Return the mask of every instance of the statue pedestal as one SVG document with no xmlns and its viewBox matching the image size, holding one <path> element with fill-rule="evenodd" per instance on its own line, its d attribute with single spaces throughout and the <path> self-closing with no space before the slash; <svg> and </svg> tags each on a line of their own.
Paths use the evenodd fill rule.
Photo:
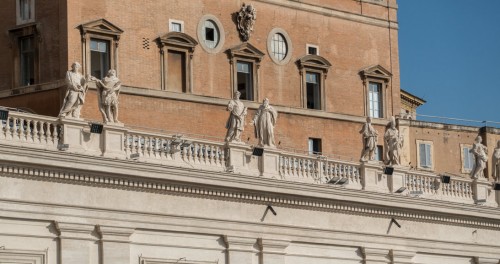
<svg viewBox="0 0 500 264">
<path fill-rule="evenodd" d="M 388 175 L 388 184 L 389 190 L 391 193 L 395 193 L 397 191 L 401 188 L 404 187 L 406 188 L 405 179 L 405 174 L 408 169 L 400 166 L 393 166 L 394 170 L 392 175 Z"/>
<path fill-rule="evenodd" d="M 372 161 L 362 162 L 361 165 L 361 171 L 360 171 L 362 179 L 362 184 L 363 190 L 369 191 L 384 192 L 388 190 L 387 182 L 386 178 L 387 176 L 383 174 L 382 166 L 378 162 Z"/>
<path fill-rule="evenodd" d="M 279 166 L 279 160 L 281 153 L 281 151 L 275 148 L 263 147 L 264 151 L 262 157 L 260 157 L 260 165 L 259 167 L 260 171 L 260 175 L 264 177 L 269 178 L 281 179 L 280 171 Z"/>
<path fill-rule="evenodd" d="M 492 188 L 492 184 L 485 179 L 474 179 L 472 183 L 473 193 L 474 202 L 477 204 L 481 204 L 489 206 L 498 206 L 497 202 L 495 200 L 495 193 Z"/>
<path fill-rule="evenodd" d="M 103 139 L 103 156 L 111 158 L 125 158 L 126 154 L 124 148 L 125 134 L 127 130 L 122 123 L 106 123 L 103 128 L 103 133 L 102 131 Z"/>
<path fill-rule="evenodd" d="M 226 146 L 228 158 L 228 162 L 227 166 L 229 170 L 235 173 L 243 173 L 252 175 L 257 176 L 259 175 L 258 170 L 258 161 L 257 157 L 251 155 L 252 151 L 251 147 L 243 143 L 237 142 L 239 143 L 227 142 Z"/>
<path fill-rule="evenodd" d="M 98 155 L 102 155 L 102 134 L 96 134 L 90 133 L 90 127 L 87 121 L 80 119 L 67 117 L 59 119 L 63 127 L 62 144 L 68 144 L 68 151 L 81 153 L 84 152 L 90 154 Z"/>
</svg>

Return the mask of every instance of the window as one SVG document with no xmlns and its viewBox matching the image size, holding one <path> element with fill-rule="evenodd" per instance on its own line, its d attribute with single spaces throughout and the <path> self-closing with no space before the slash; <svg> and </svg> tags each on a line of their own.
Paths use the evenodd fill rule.
<svg viewBox="0 0 500 264">
<path fill-rule="evenodd" d="M 183 21 L 170 19 L 169 22 L 169 26 L 170 32 L 184 32 L 184 23 Z"/>
<path fill-rule="evenodd" d="M 474 166 L 475 162 L 474 155 L 470 152 L 472 148 L 472 146 L 470 145 L 461 145 L 461 149 L 462 165 L 462 172 L 465 173 L 469 173 L 472 169 Z"/>
<path fill-rule="evenodd" d="M 156 40 L 160 45 L 161 85 L 163 90 L 188 93 L 192 93 L 193 89 L 192 82 L 192 56 L 198 43 L 195 39 L 185 33 L 171 32 Z"/>
<path fill-rule="evenodd" d="M 307 44 L 306 46 L 306 50 L 308 55 L 319 55 L 319 47 L 315 45 Z"/>
<path fill-rule="evenodd" d="M 309 138 L 308 143 L 309 154 L 321 154 L 322 150 L 321 141 L 321 139 L 315 138 Z"/>
<path fill-rule="evenodd" d="M 90 74 L 95 77 L 101 79 L 105 77 L 107 73 L 110 68 L 110 60 L 109 41 L 96 39 L 91 39 L 90 48 Z"/>
<path fill-rule="evenodd" d="M 286 31 L 280 28 L 275 28 L 269 32 L 267 42 L 267 46 L 268 52 L 272 61 L 279 65 L 283 65 L 289 62 L 291 58 L 292 47 L 290 38 Z"/>
<path fill-rule="evenodd" d="M 22 250 L 18 250 L 6 249 L 3 246 L 1 251 L 0 249 L 0 263 L 17 264 L 27 264 L 25 263 L 34 264 L 43 264 L 47 263 L 47 251 Z"/>
<path fill-rule="evenodd" d="M 241 95 L 240 99 L 245 100 L 253 100 L 253 86 L 252 82 L 253 78 L 252 73 L 252 63 L 240 61 L 238 61 L 237 64 L 237 88 Z"/>
<path fill-rule="evenodd" d="M 364 114 L 371 117 L 376 118 L 383 118 L 388 115 L 387 112 L 388 106 L 386 102 L 386 96 L 391 94 L 384 93 L 384 89 L 387 89 L 390 83 L 392 76 L 392 74 L 380 65 L 371 66 L 360 71 L 360 75 L 362 79 L 363 85 L 363 93 L 365 105 Z"/>
<path fill-rule="evenodd" d="M 383 118 L 382 103 L 382 83 L 370 82 L 369 85 L 369 91 L 368 95 L 369 105 L 369 115 L 370 117 L 379 118 Z"/>
<path fill-rule="evenodd" d="M 221 50 L 225 40 L 225 36 L 221 22 L 213 15 L 207 14 L 202 17 L 198 25 L 198 38 L 203 49 L 209 53 L 217 53 Z"/>
<path fill-rule="evenodd" d="M 35 84 L 35 36 L 29 36 L 25 37 L 19 39 L 20 63 L 20 85 L 25 86 Z"/>
<path fill-rule="evenodd" d="M 89 74 L 100 79 L 104 78 L 110 69 L 115 69 L 119 75 L 119 65 L 117 64 L 118 58 L 118 46 L 120 37 L 123 32 L 121 29 L 104 19 L 100 19 L 79 26 L 80 32 L 82 36 L 82 49 L 84 53 L 84 57 L 82 63 L 82 72 L 84 75 Z"/>
<path fill-rule="evenodd" d="M 432 141 L 427 141 L 417 140 L 417 167 L 421 169 L 429 170 L 433 170 L 433 145 Z"/>
<path fill-rule="evenodd" d="M 306 78 L 307 100 L 307 108 L 310 109 L 321 109 L 320 78 L 320 74 L 316 73 L 306 72 Z"/>
<path fill-rule="evenodd" d="M 325 84 L 328 71 L 331 65 L 325 58 L 317 55 L 306 55 L 297 61 L 301 77 L 301 96 L 302 94 L 301 107 L 309 109 L 326 110 L 326 92 L 325 94 L 326 89 Z"/>
<path fill-rule="evenodd" d="M 258 93 L 259 73 L 258 69 L 260 66 L 260 62 L 264 54 L 248 42 L 246 42 L 228 50 L 227 52 L 230 58 L 231 76 L 232 87 L 231 96 L 235 91 L 239 91 L 241 94 L 241 99 L 244 100 L 259 101 Z"/>
<path fill-rule="evenodd" d="M 18 0 L 16 1 L 17 13 L 17 24 L 21 24 L 35 21 L 34 16 L 34 11 L 35 7 L 34 5 L 35 0 Z"/>
<path fill-rule="evenodd" d="M 375 160 L 380 161 L 384 161 L 384 157 L 383 146 L 379 145 L 378 145 L 375 150 Z"/>
<path fill-rule="evenodd" d="M 273 37 L 272 42 L 272 53 L 275 58 L 279 61 L 282 61 L 286 56 L 288 51 L 287 46 L 287 44 L 283 35 L 279 33 L 275 33 Z"/>
</svg>

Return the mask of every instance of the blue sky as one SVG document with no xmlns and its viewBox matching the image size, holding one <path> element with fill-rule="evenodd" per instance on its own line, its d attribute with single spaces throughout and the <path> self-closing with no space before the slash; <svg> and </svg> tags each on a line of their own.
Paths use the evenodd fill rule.
<svg viewBox="0 0 500 264">
<path fill-rule="evenodd" d="M 406 90 L 426 100 L 426 104 L 418 109 L 417 113 L 428 115 L 500 122 L 500 0 L 399 0 L 399 41 L 401 80 L 401 87 Z M 452 121 L 431 119 L 420 117 L 418 119 L 450 123 L 457 123 Z M 489 126 L 500 126 L 500 124 L 489 124 Z M 474 125 L 483 126 L 479 122 Z"/>
</svg>

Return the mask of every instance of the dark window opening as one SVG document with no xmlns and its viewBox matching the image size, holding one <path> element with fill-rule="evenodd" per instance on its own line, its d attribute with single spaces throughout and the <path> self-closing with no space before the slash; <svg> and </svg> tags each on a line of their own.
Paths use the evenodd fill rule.
<svg viewBox="0 0 500 264">
<path fill-rule="evenodd" d="M 205 30 L 205 39 L 208 41 L 215 41 L 215 32 L 214 28 L 210 28 L 206 27 Z"/>
<path fill-rule="evenodd" d="M 34 78 L 35 69 L 34 71 L 35 65 L 35 39 L 33 35 L 28 37 L 24 37 L 19 40 L 20 62 L 20 70 L 21 86 L 31 85 L 35 83 L 35 76 Z"/>
<path fill-rule="evenodd" d="M 309 138 L 308 142 L 309 148 L 309 153 L 312 154 L 321 154 L 322 150 L 321 141 L 321 139 L 315 138 Z"/>
<path fill-rule="evenodd" d="M 238 61 L 237 64 L 237 88 L 240 93 L 241 93 L 241 97 L 239 97 L 243 100 L 253 100 L 253 72 L 252 63 Z"/>
<path fill-rule="evenodd" d="M 308 47 L 308 54 L 313 55 L 317 55 L 317 48 L 315 47 Z"/>
<path fill-rule="evenodd" d="M 320 100 L 321 96 L 320 91 L 320 83 L 319 76 L 321 76 L 317 73 L 311 73 L 307 72 L 306 74 L 307 104 L 307 108 L 310 109 L 321 109 L 321 104 Z"/>
<path fill-rule="evenodd" d="M 91 39 L 90 48 L 91 55 L 90 62 L 91 67 L 90 72 L 91 70 L 91 75 L 97 78 L 101 79 L 105 77 L 110 68 L 110 52 L 109 47 L 110 49 L 109 41 L 95 39 Z"/>
</svg>

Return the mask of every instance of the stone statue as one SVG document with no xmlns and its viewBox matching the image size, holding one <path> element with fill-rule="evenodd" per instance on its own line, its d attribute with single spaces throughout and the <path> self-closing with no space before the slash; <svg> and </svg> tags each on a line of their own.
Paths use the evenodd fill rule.
<svg viewBox="0 0 500 264">
<path fill-rule="evenodd" d="M 275 147 L 274 132 L 274 127 L 276 124 L 278 112 L 271 106 L 269 105 L 269 101 L 266 97 L 263 102 L 263 103 L 259 108 L 253 120 L 253 124 L 255 125 L 255 135 L 259 140 L 259 146 Z"/>
<path fill-rule="evenodd" d="M 228 120 L 226 124 L 227 131 L 226 138 L 226 142 L 241 142 L 241 134 L 244 129 L 245 122 L 245 118 L 247 114 L 247 107 L 240 101 L 240 97 L 241 93 L 237 90 L 234 94 L 234 99 L 228 103 L 227 110 L 231 112 Z"/>
<path fill-rule="evenodd" d="M 477 136 L 474 143 L 472 149 L 469 151 L 474 155 L 475 159 L 475 163 L 473 168 L 471 172 L 471 178 L 475 179 L 484 178 L 485 178 L 484 174 L 484 170 L 486 167 L 486 163 L 488 159 L 487 152 L 488 152 L 486 146 L 482 144 L 482 138 L 481 136 Z"/>
<path fill-rule="evenodd" d="M 375 152 L 377 145 L 377 141 L 378 133 L 374 128 L 371 123 L 371 117 L 367 117 L 366 122 L 363 126 L 359 133 L 362 134 L 363 142 L 363 149 L 360 161 L 365 162 L 369 160 L 372 161 L 375 159 Z"/>
<path fill-rule="evenodd" d="M 385 142 L 387 146 L 386 163 L 388 165 L 400 165 L 400 152 L 404 142 L 403 138 L 396 127 L 396 122 L 394 117 L 391 117 L 391 120 L 389 124 L 389 127 L 385 133 L 384 138 Z"/>
<path fill-rule="evenodd" d="M 240 34 L 243 41 L 248 41 L 250 37 L 250 35 L 253 30 L 256 18 L 256 9 L 250 4 L 243 4 L 243 5 L 237 15 L 237 26 Z"/>
<path fill-rule="evenodd" d="M 121 86 L 121 82 L 116 75 L 116 70 L 110 69 L 105 77 L 101 80 L 94 77 L 90 77 L 92 81 L 96 81 L 96 83 L 98 94 L 98 101 L 99 109 L 103 117 L 104 122 L 111 123 L 119 123 L 118 118 L 118 98 Z"/>
<path fill-rule="evenodd" d="M 68 116 L 76 118 L 80 118 L 80 111 L 85 101 L 85 96 L 88 89 L 88 84 L 86 80 L 80 72 L 81 66 L 78 62 L 74 62 L 71 67 L 72 69 L 66 73 L 66 83 L 67 89 L 62 107 L 59 114 L 59 117 L 66 117 Z"/>
<path fill-rule="evenodd" d="M 494 167 L 493 170 L 493 177 L 496 181 L 500 181 L 500 140 L 497 141 L 497 146 L 494 151 L 493 156 Z"/>
</svg>

